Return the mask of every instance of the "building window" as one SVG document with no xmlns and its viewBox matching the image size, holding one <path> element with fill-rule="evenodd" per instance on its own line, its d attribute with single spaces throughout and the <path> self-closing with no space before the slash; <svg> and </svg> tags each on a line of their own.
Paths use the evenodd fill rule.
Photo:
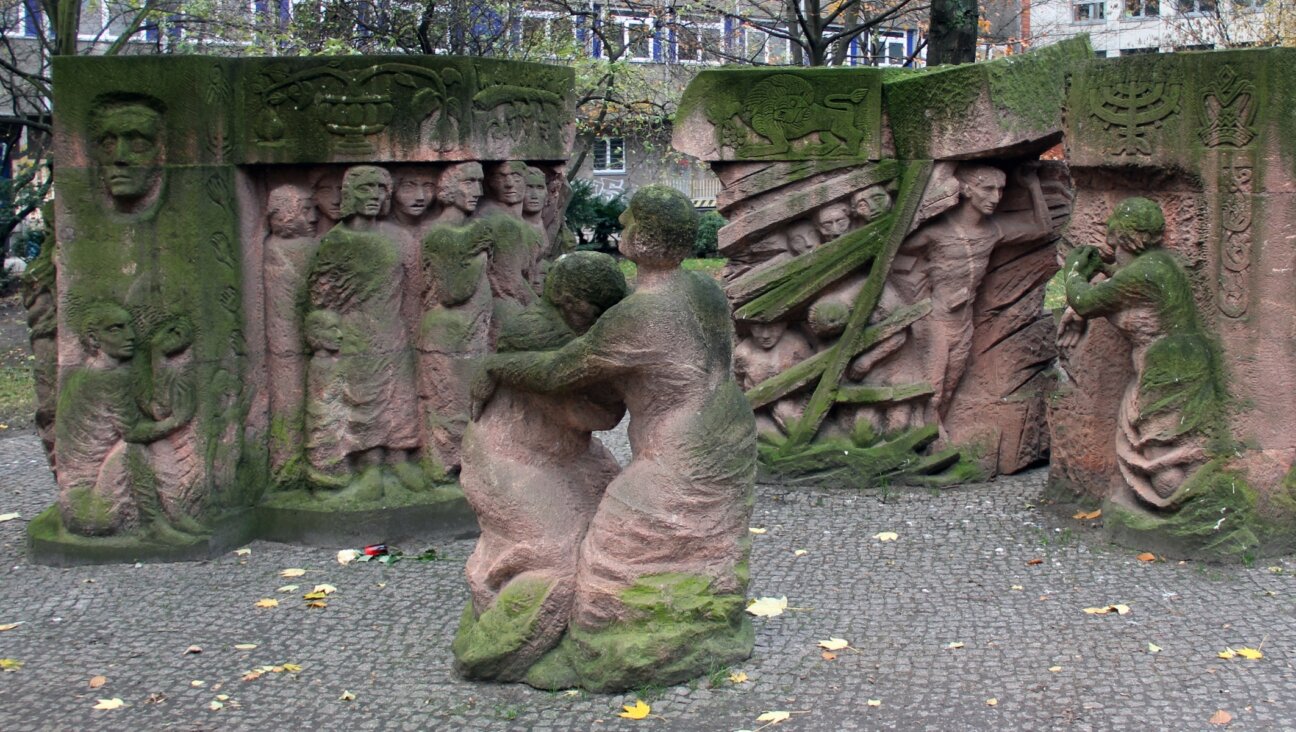
<svg viewBox="0 0 1296 732">
<path fill-rule="evenodd" d="M 1159 52 L 1159 47 L 1145 47 L 1139 48 L 1120 49 L 1120 56 L 1140 55 L 1155 54 Z"/>
<path fill-rule="evenodd" d="M 624 139 L 620 137 L 604 137 L 596 140 L 592 150 L 592 168 L 595 173 L 609 174 L 626 172 L 625 161 L 625 148 Z"/>
<path fill-rule="evenodd" d="M 1125 0 L 1125 13 L 1126 17 L 1159 17 L 1159 0 Z"/>
<path fill-rule="evenodd" d="M 43 23 L 43 14 L 40 0 L 24 0 L 23 5 L 23 18 L 22 27 L 24 35 L 34 37 L 41 34 Z"/>
<path fill-rule="evenodd" d="M 1103 1 L 1098 2 L 1078 2 L 1073 6 L 1074 16 L 1074 21 L 1078 23 L 1095 22 L 1105 20 L 1105 5 Z"/>
<path fill-rule="evenodd" d="M 742 35 L 743 45 L 743 56 L 749 61 L 753 63 L 775 65 L 787 65 L 790 58 L 788 40 L 772 36 L 755 26 L 748 26 Z"/>
<path fill-rule="evenodd" d="M 906 63 L 908 55 L 906 51 L 906 39 L 903 31 L 886 31 L 878 34 L 871 43 L 872 51 L 871 64 L 878 66 L 902 66 Z"/>
<path fill-rule="evenodd" d="M 621 29 L 621 41 L 625 50 L 621 59 L 625 60 L 645 62 L 654 60 L 653 46 L 654 42 L 654 24 L 651 18 L 615 16 L 610 21 Z"/>
<path fill-rule="evenodd" d="M 685 63 L 694 63 L 719 60 L 726 49 L 723 23 L 708 23 L 695 19 L 684 19 L 679 21 L 674 30 L 676 46 L 676 60 Z"/>
<path fill-rule="evenodd" d="M 1234 6 L 1240 10 L 1261 10 L 1265 4 L 1266 0 L 1233 0 Z"/>
<path fill-rule="evenodd" d="M 1178 9 L 1181 14 L 1188 15 L 1215 14 L 1217 11 L 1217 4 L 1216 0 L 1177 0 Z"/>
</svg>

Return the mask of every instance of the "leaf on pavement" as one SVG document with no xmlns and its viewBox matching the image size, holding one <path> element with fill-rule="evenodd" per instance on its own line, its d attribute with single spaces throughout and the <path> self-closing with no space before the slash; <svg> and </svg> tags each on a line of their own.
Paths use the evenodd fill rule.
<svg viewBox="0 0 1296 732">
<path fill-rule="evenodd" d="M 819 646 L 828 650 L 833 651 L 840 650 L 849 647 L 849 642 L 844 639 L 834 637 L 827 640 L 820 640 L 818 643 Z"/>
<path fill-rule="evenodd" d="M 95 689 L 99 688 L 106 684 L 108 679 L 102 675 L 96 675 L 89 680 L 88 684 L 90 688 Z"/>
<path fill-rule="evenodd" d="M 632 705 L 623 705 L 624 711 L 620 712 L 618 716 L 629 719 L 636 720 L 641 720 L 649 716 L 651 710 L 649 705 L 642 700 L 638 700 Z"/>
<path fill-rule="evenodd" d="M 794 557 L 799 557 L 808 554 L 808 550 L 804 549 L 797 549 L 793 551 Z"/>
<path fill-rule="evenodd" d="M 279 603 L 278 599 L 268 598 L 262 598 L 255 603 L 255 607 L 262 608 L 273 608 L 278 607 Z"/>
<path fill-rule="evenodd" d="M 181 655 L 195 654 L 199 654 L 203 652 L 203 650 L 200 646 L 196 645 L 189 645 Z"/>
<path fill-rule="evenodd" d="M 327 607 L 327 602 L 323 600 L 312 600 L 306 604 L 306 607 L 311 608 L 321 609 Z"/>
<path fill-rule="evenodd" d="M 751 534 L 760 535 L 766 534 L 768 530 L 767 528 L 757 527 L 749 527 L 749 531 Z"/>
<path fill-rule="evenodd" d="M 882 704 L 881 699 L 867 699 L 866 703 L 868 707 L 879 708 Z"/>
<path fill-rule="evenodd" d="M 23 624 L 26 621 L 19 621 L 19 622 L 4 624 L 0 624 L 0 632 L 12 630 Z"/>
<path fill-rule="evenodd" d="M 757 717 L 756 721 L 761 722 L 765 722 L 769 724 L 777 724 L 789 719 L 792 712 L 781 711 L 768 711 L 763 713 Z"/>
<path fill-rule="evenodd" d="M 239 556 L 248 556 L 252 553 L 250 547 L 244 547 L 233 550 L 234 555 Z"/>
<path fill-rule="evenodd" d="M 820 653 L 823 660 L 830 661 L 837 659 L 837 654 L 829 651 L 824 651 Z"/>
<path fill-rule="evenodd" d="M 1131 610 L 1129 606 L 1124 604 L 1112 604 L 1104 606 L 1084 608 L 1083 612 L 1087 614 L 1096 615 L 1103 615 L 1113 613 L 1120 615 L 1130 614 Z"/>
<path fill-rule="evenodd" d="M 303 576 L 306 572 L 306 570 L 302 568 L 287 568 L 280 572 L 280 577 L 291 578 Z"/>
<path fill-rule="evenodd" d="M 1226 725 L 1230 723 L 1233 718 L 1231 714 L 1225 710 L 1219 709 L 1208 719 L 1208 723 L 1215 725 Z"/>
<path fill-rule="evenodd" d="M 748 679 L 748 675 L 744 672 L 740 671 L 730 672 L 728 679 L 731 683 L 736 684 L 745 683 Z"/>
<path fill-rule="evenodd" d="M 339 696 L 338 700 L 347 702 L 354 701 L 356 697 L 354 693 L 348 690 L 344 690 L 340 696 Z"/>
<path fill-rule="evenodd" d="M 1033 558 L 1026 561 L 1026 565 L 1030 566 L 1034 566 L 1042 564 L 1044 560 L 1041 558 Z"/>
<path fill-rule="evenodd" d="M 881 542 L 885 542 L 896 541 L 898 538 L 898 534 L 894 532 L 880 532 L 871 537 Z"/>
<path fill-rule="evenodd" d="M 1247 647 L 1236 650 L 1237 655 L 1250 660 L 1257 660 L 1263 658 L 1263 654 L 1260 650 Z"/>
<path fill-rule="evenodd" d="M 986 700 L 986 705 L 992 707 L 997 706 L 998 702 L 997 698 L 991 697 Z"/>
<path fill-rule="evenodd" d="M 24 662 L 16 659 L 8 658 L 0 658 L 0 671 L 10 672 L 19 670 L 24 664 Z"/>
<path fill-rule="evenodd" d="M 257 648 L 257 644 L 246 643 L 234 644 L 234 647 L 236 650 L 247 651 Z"/>
<path fill-rule="evenodd" d="M 336 559 L 338 563 L 344 566 L 356 560 L 361 554 L 361 552 L 355 549 L 345 549 L 337 552 Z"/>
<path fill-rule="evenodd" d="M 0 523 L 18 519 L 20 517 L 20 513 L 15 512 L 10 513 L 0 514 Z"/>
<path fill-rule="evenodd" d="M 123 700 L 119 698 L 111 698 L 109 699 L 98 699 L 96 704 L 92 708 L 96 710 L 114 710 L 126 706 Z"/>
<path fill-rule="evenodd" d="M 298 590 L 300 586 L 295 584 L 291 584 L 289 585 L 285 585 L 277 588 L 276 592 L 287 593 L 294 592 Z"/>
<path fill-rule="evenodd" d="M 960 649 L 965 647 L 965 644 L 962 642 L 951 642 L 945 645 L 945 649 Z"/>
<path fill-rule="evenodd" d="M 312 592 L 327 595 L 337 591 L 336 587 L 330 584 L 318 584 L 313 588 Z"/>
<path fill-rule="evenodd" d="M 1149 642 L 1147 645 L 1147 649 L 1148 653 L 1152 654 L 1159 653 L 1162 649 L 1161 647 L 1153 643 Z"/>
<path fill-rule="evenodd" d="M 1073 519 L 1082 520 L 1092 520 L 1101 517 L 1102 513 L 1102 509 L 1098 509 L 1088 512 L 1079 512 L 1073 515 Z"/>
<path fill-rule="evenodd" d="M 1142 562 L 1154 562 L 1156 559 L 1156 555 L 1150 552 L 1144 552 L 1137 555 L 1136 559 Z"/>
<path fill-rule="evenodd" d="M 786 595 L 778 598 L 768 597 L 763 597 L 756 600 L 749 604 L 746 611 L 754 616 L 761 617 L 773 617 L 782 614 L 787 607 L 787 600 Z"/>
</svg>

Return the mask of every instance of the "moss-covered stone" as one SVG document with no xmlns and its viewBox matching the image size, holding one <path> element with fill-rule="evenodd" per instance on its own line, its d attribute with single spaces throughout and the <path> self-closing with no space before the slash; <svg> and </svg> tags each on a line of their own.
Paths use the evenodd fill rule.
<svg viewBox="0 0 1296 732">
<path fill-rule="evenodd" d="M 678 683 L 749 658 L 754 646 L 754 629 L 743 611 L 745 600 L 740 594 L 715 594 L 711 578 L 677 573 L 642 577 L 621 593 L 621 600 L 636 613 L 634 618 L 597 629 L 571 627 L 561 643 L 527 672 L 526 683 L 541 689 L 556 689 L 578 686 L 597 692 L 615 692 L 647 685 L 662 686 Z"/>
<path fill-rule="evenodd" d="M 455 657 L 456 670 L 469 679 L 510 680 L 513 656 L 533 638 L 535 628 L 540 621 L 540 614 L 553 587 L 552 582 L 536 578 L 517 578 L 510 582 L 500 593 L 491 607 L 479 616 L 475 613 L 470 602 L 464 611 L 451 647 Z"/>
</svg>

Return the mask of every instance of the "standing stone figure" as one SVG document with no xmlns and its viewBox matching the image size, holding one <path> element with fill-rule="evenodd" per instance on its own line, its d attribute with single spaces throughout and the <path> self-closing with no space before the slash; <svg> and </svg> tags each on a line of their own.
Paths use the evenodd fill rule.
<svg viewBox="0 0 1296 732">
<path fill-rule="evenodd" d="M 537 231 L 542 240 L 547 239 L 543 215 L 547 200 L 548 192 L 545 175 L 539 168 L 527 166 L 524 173 L 525 190 L 522 208 L 522 218 Z"/>
<path fill-rule="evenodd" d="M 272 415 L 289 428 L 275 432 L 285 438 L 273 440 L 270 447 L 272 468 L 278 473 L 301 451 L 298 435 L 304 401 L 305 376 L 301 313 L 305 300 L 306 278 L 318 245 L 315 233 L 319 215 L 311 192 L 292 184 L 283 184 L 270 191 L 267 202 L 268 235 L 263 246 L 264 257 L 265 325 L 267 340 L 266 362 Z"/>
<path fill-rule="evenodd" d="M 42 212 L 46 218 L 46 237 L 40 252 L 24 273 L 21 281 L 20 296 L 26 312 L 29 340 L 34 358 L 33 369 L 36 404 L 34 423 L 51 467 L 57 472 L 54 448 L 58 361 L 57 353 L 58 309 L 54 252 L 56 245 L 53 227 L 53 205 L 46 204 Z"/>
<path fill-rule="evenodd" d="M 961 164 L 954 175 L 959 182 L 959 203 L 935 221 L 918 230 L 904 242 L 891 272 L 902 297 L 910 303 L 930 297 L 934 306 L 930 315 L 914 327 L 914 342 L 924 349 L 927 379 L 934 391 L 929 407 L 932 422 L 944 417 L 952 394 L 961 379 L 970 354 L 973 331 L 974 303 L 995 246 L 1036 240 L 1049 236 L 1052 222 L 1035 171 L 1027 170 L 1021 176 L 1034 204 L 1029 212 L 995 215 L 1007 178 L 999 168 L 980 164 Z M 918 262 L 913 272 L 900 264 Z"/>
<path fill-rule="evenodd" d="M 593 690 L 625 689 L 648 683 L 669 684 L 747 657 L 754 646 L 752 629 L 743 611 L 750 540 L 747 532 L 755 473 L 755 426 L 750 406 L 731 373 L 733 332 L 727 301 L 713 280 L 681 269 L 680 264 L 692 251 L 698 217 L 689 199 L 670 187 L 654 185 L 639 189 L 624 215 L 620 251 L 638 266 L 636 292 L 608 310 L 587 333 L 554 352 L 495 354 L 486 360 L 477 396 L 485 398 L 491 379 L 502 386 L 545 394 L 604 388 L 623 398 L 629 412 L 632 461 L 608 487 L 581 546 L 571 623 L 564 641 L 531 668 L 524 680 L 540 688 L 580 686 Z"/>
<path fill-rule="evenodd" d="M 146 457 L 158 505 L 153 505 L 153 493 L 144 486 L 137 485 L 135 491 L 143 515 L 156 526 L 167 524 L 181 532 L 193 534 L 203 533 L 204 529 L 198 520 L 206 507 L 208 496 L 203 476 L 203 464 L 194 417 L 196 412 L 198 387 L 193 362 L 194 327 L 188 316 L 168 316 L 157 328 L 149 340 L 149 347 L 146 376 L 136 386 L 138 407 L 143 417 L 126 436 L 128 441 L 145 444 Z"/>
<path fill-rule="evenodd" d="M 467 677 L 509 681 L 521 680 L 532 664 L 558 643 L 566 629 L 574 596 L 579 547 L 606 487 L 621 469 L 613 457 L 590 432 L 615 428 L 625 409 L 608 390 L 598 388 L 563 394 L 541 394 L 501 386 L 464 435 L 461 485 L 475 512 L 482 532 L 465 569 L 473 598 L 454 644 L 457 669 Z M 601 314 L 626 296 L 628 288 L 614 258 L 594 252 L 576 252 L 559 259 L 550 270 L 543 298 L 502 324 L 498 352 L 555 350 L 589 329 Z M 501 628 L 517 628 L 521 631 L 502 639 Z"/>
<path fill-rule="evenodd" d="M 313 199 L 318 212 L 317 233 L 323 235 L 333 228 L 342 218 L 342 176 L 335 168 L 321 168 L 312 176 L 311 185 Z"/>
<path fill-rule="evenodd" d="M 814 349 L 800 333 L 790 329 L 784 320 L 770 323 L 753 323 L 750 327 L 751 335 L 739 342 L 734 352 L 734 372 L 741 388 L 746 391 L 800 363 L 814 354 Z M 781 436 L 787 433 L 790 423 L 802 416 L 807 398 L 806 394 L 794 394 L 778 400 L 767 409 L 762 409 L 756 416 L 757 434 L 763 436 Z"/>
<path fill-rule="evenodd" d="M 1125 387 L 1117 417 L 1116 458 L 1129 493 L 1139 502 L 1157 509 L 1174 507 L 1193 485 L 1193 477 L 1209 459 L 1206 442 L 1223 422 L 1227 395 L 1218 348 L 1202 323 L 1193 298 L 1191 283 L 1178 258 L 1161 248 L 1165 222 L 1159 206 L 1148 198 L 1134 197 L 1120 201 L 1107 222 L 1107 240 L 1115 252 L 1115 268 L 1104 265 L 1099 248 L 1079 246 L 1069 254 L 1064 265 L 1067 305 L 1081 319 L 1104 317 L 1131 342 L 1134 376 Z M 1067 318 L 1060 342 L 1064 347 L 1074 345 L 1083 331 L 1084 320 Z"/>
<path fill-rule="evenodd" d="M 148 211 L 159 198 L 165 150 L 162 139 L 162 118 L 164 109 L 161 102 L 151 97 L 133 95 L 129 97 L 116 97 L 97 106 L 90 118 L 90 156 L 111 200 L 113 209 L 119 213 L 133 214 Z"/>
<path fill-rule="evenodd" d="M 353 166 L 343 175 L 342 222 L 322 238 L 308 280 L 309 308 L 337 312 L 344 337 L 341 350 L 346 380 L 344 403 L 347 430 L 340 436 L 348 462 L 348 472 L 360 474 L 352 489 L 360 499 L 379 499 L 387 490 L 396 488 L 379 467 L 385 465 L 406 488 L 421 489 L 421 473 L 411 461 L 419 443 L 413 352 L 400 310 L 406 282 L 399 244 L 383 234 L 378 221 L 389 210 L 392 179 L 384 169 L 373 166 Z M 326 474 L 336 473 L 338 466 L 314 465 L 315 469 Z"/>
</svg>

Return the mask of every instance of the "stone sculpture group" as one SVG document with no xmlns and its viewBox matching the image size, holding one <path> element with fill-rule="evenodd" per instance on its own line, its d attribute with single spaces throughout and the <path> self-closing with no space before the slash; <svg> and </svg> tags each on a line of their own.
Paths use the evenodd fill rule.
<svg viewBox="0 0 1296 732">
<path fill-rule="evenodd" d="M 633 289 L 611 256 L 575 251 L 563 223 L 575 114 L 572 70 L 478 59 L 58 59 L 58 196 L 45 218 L 55 241 L 28 270 L 23 293 L 37 365 L 37 427 L 59 484 L 55 504 L 28 526 L 34 559 L 55 563 L 204 558 L 255 537 L 334 543 L 364 535 L 462 530 L 470 506 L 481 535 L 465 569 L 471 595 L 452 646 L 459 672 L 470 678 L 606 691 L 678 682 L 750 655 L 754 632 L 744 612 L 756 470 L 790 485 L 950 484 L 1050 461 L 1051 492 L 1103 504 L 1111 538 L 1179 556 L 1243 559 L 1296 547 L 1296 352 L 1290 347 L 1294 250 L 1278 233 L 1296 228 L 1283 101 L 1296 96 L 1296 82 L 1265 71 L 1285 50 L 1095 60 L 1080 39 L 1002 61 L 909 73 L 862 69 L 727 69 L 702 71 L 684 94 L 675 126 L 675 147 L 708 162 L 720 180 L 722 282 L 683 270 L 698 228 L 693 203 L 672 188 L 648 185 L 631 197 L 618 247 L 637 269 Z M 622 468 L 594 435 L 627 417 L 632 459 Z M 1044 310 L 1051 279 L 1061 301 Z"/>
</svg>

